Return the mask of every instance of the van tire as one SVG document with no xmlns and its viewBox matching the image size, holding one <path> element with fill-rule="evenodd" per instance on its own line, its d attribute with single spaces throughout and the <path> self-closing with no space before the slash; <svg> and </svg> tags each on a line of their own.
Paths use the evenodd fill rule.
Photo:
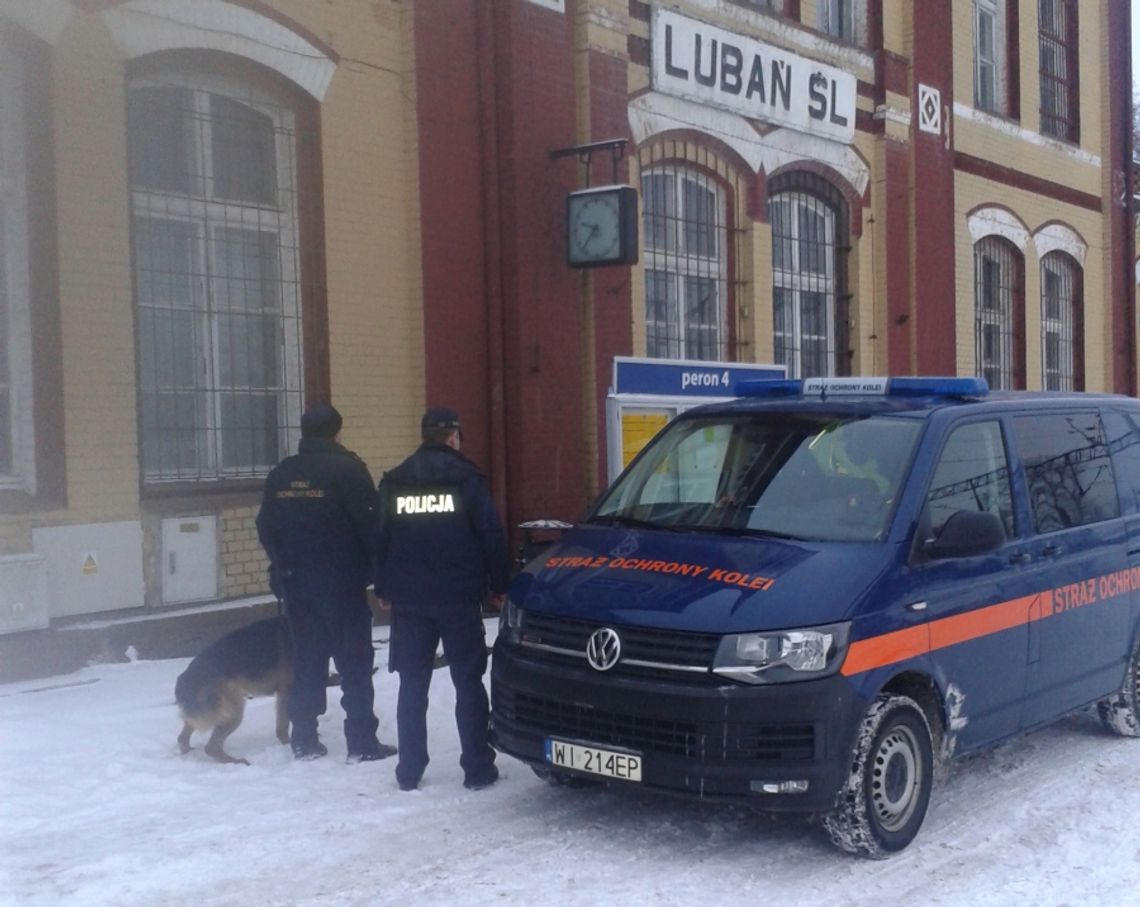
<svg viewBox="0 0 1140 907">
<path fill-rule="evenodd" d="M 1122 736 L 1129 737 L 1140 737 L 1140 636 L 1134 644 L 1132 653 L 1121 689 L 1114 695 L 1098 703 L 1097 708 L 1101 719 L 1107 728 Z"/>
<path fill-rule="evenodd" d="M 919 704 L 907 696 L 881 694 L 868 709 L 857 732 L 852 754 L 849 777 L 838 798 L 837 807 L 822 817 L 822 823 L 835 845 L 846 852 L 881 860 L 904 849 L 916 836 L 927 811 L 933 783 L 933 746 L 929 721 Z"/>
</svg>

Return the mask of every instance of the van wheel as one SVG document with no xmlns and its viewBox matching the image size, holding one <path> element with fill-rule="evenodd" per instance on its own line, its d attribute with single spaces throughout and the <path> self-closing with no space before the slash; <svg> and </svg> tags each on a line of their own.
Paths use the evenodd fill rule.
<svg viewBox="0 0 1140 907">
<path fill-rule="evenodd" d="M 914 700 L 905 696 L 881 694 L 868 709 L 857 733 L 847 782 L 840 794 L 837 807 L 822 817 L 823 824 L 835 845 L 850 853 L 880 859 L 902 850 L 914 839 L 925 817 L 932 789 L 933 773 L 932 735 L 926 715 Z"/>
<path fill-rule="evenodd" d="M 1122 687 L 1116 694 L 1098 703 L 1098 713 L 1105 726 L 1120 735 L 1128 737 L 1140 737 L 1140 637 L 1135 644 Z"/>
</svg>

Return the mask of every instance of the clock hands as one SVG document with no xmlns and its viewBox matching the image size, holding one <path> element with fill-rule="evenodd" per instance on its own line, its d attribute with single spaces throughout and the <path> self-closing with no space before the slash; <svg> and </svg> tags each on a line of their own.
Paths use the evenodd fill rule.
<svg viewBox="0 0 1140 907">
<path fill-rule="evenodd" d="M 594 236 L 599 232 L 600 226 L 596 223 L 585 221 L 580 221 L 580 225 L 589 228 L 589 232 L 583 237 L 579 237 L 578 244 L 581 249 L 586 250 Z M 578 232 L 580 236 L 581 231 Z"/>
</svg>

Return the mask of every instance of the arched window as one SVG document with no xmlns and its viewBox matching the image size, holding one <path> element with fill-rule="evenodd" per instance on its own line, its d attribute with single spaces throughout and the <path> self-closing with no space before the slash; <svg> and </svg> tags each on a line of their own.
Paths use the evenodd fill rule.
<svg viewBox="0 0 1140 907">
<path fill-rule="evenodd" d="M 725 191 L 714 179 L 698 169 L 673 164 L 653 166 L 643 172 L 641 180 L 645 261 L 647 354 L 651 357 L 704 360 L 728 359 L 726 328 L 728 252 Z"/>
<path fill-rule="evenodd" d="M 1084 389 L 1083 363 L 1082 270 L 1074 259 L 1064 252 L 1052 251 L 1041 259 L 1041 336 L 1042 388 L 1046 390 L 1068 391 Z"/>
<path fill-rule="evenodd" d="M 1025 388 L 1022 329 L 1024 304 L 1023 287 L 1023 256 L 1012 243 L 996 235 L 990 235 L 978 240 L 974 247 L 975 279 L 975 335 L 976 373 L 986 379 L 992 389 Z"/>
<path fill-rule="evenodd" d="M 836 188 L 811 173 L 789 173 L 770 180 L 768 210 L 772 233 L 774 361 L 786 366 L 790 377 L 806 377 L 845 374 L 849 371 L 846 337 L 846 257 L 840 254 L 840 236 L 847 236 L 847 206 Z"/>
<path fill-rule="evenodd" d="M 200 74 L 179 68 L 136 75 L 128 83 L 128 138 L 143 470 L 146 482 L 199 481 L 264 475 L 292 446 L 302 401 L 303 374 L 297 172 L 297 116 L 288 102 L 238 77 Z"/>
</svg>

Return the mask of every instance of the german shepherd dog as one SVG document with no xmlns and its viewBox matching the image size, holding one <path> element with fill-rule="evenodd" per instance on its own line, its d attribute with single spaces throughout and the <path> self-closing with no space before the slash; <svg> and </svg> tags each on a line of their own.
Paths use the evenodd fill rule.
<svg viewBox="0 0 1140 907">
<path fill-rule="evenodd" d="M 233 757 L 224 751 L 224 742 L 241 723 L 247 697 L 276 694 L 276 735 L 281 743 L 289 743 L 289 723 L 286 711 L 286 697 L 292 677 L 291 647 L 284 619 L 279 617 L 259 621 L 233 631 L 209 645 L 194 658 L 176 682 L 174 695 L 185 723 L 177 741 L 183 755 L 191 750 L 190 739 L 193 731 L 213 729 L 205 748 L 205 753 L 218 762 L 249 764 L 247 760 Z"/>
</svg>

